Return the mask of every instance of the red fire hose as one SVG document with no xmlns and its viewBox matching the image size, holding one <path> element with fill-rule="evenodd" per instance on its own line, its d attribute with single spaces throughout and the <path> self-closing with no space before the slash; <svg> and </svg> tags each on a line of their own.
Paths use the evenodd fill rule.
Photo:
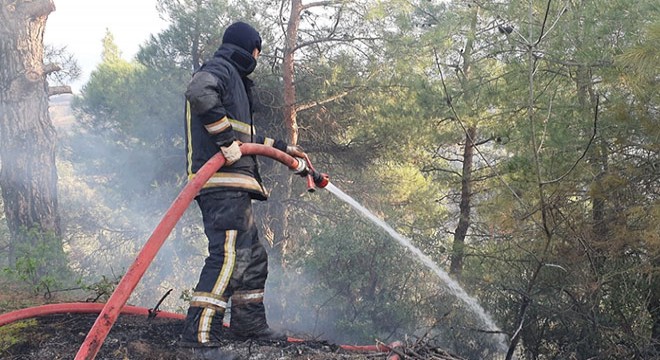
<svg viewBox="0 0 660 360">
<path fill-rule="evenodd" d="M 220 151 L 210 159 L 196 174 L 181 191 L 159 223 L 131 266 L 128 270 L 103 308 L 75 357 L 76 360 L 93 360 L 101 347 L 107 335 L 137 284 L 142 277 L 176 224 L 194 198 L 202 187 L 218 169 L 224 165 L 225 160 Z M 269 157 L 306 176 L 321 188 L 327 185 L 327 175 L 317 173 L 312 167 L 308 167 L 302 159 L 297 159 L 272 147 L 258 144 L 245 143 L 240 146 L 243 155 L 260 155 Z M 313 184 L 308 184 L 308 190 L 313 191 Z"/>
<path fill-rule="evenodd" d="M 31 318 L 56 314 L 65 314 L 80 313 L 87 314 L 98 313 L 102 311 L 106 304 L 100 303 L 77 302 L 75 303 L 64 303 L 43 305 L 14 311 L 8 313 L 0 314 L 0 327 L 14 322 Z M 396 350 L 400 351 L 403 346 L 401 342 L 396 341 L 389 345 L 380 344 L 378 345 L 365 345 L 361 346 L 353 345 L 339 345 L 340 349 L 353 352 L 389 352 L 388 360 L 400 360 Z M 147 316 L 152 315 L 153 310 L 142 307 L 127 305 L 121 309 L 121 314 Z M 162 311 L 156 311 L 156 317 L 184 320 L 186 315 Z M 306 340 L 289 337 L 287 341 L 293 343 L 303 342 Z"/>
<path fill-rule="evenodd" d="M 55 314 L 78 313 L 87 313 L 85 314 L 99 313 L 103 308 L 105 304 L 101 303 L 78 302 L 76 303 L 69 303 L 49 304 L 18 310 L 0 315 L 0 327 L 17 321 L 41 316 L 45 316 Z M 126 305 L 121 311 L 122 314 L 149 316 L 151 312 L 148 308 Z M 164 318 L 184 319 L 186 315 L 162 311 L 158 311 L 156 316 Z"/>
</svg>

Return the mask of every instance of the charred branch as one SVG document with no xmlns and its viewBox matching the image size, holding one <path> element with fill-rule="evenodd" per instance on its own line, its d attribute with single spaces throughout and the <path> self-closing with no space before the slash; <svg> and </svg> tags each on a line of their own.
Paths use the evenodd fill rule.
<svg viewBox="0 0 660 360">
<path fill-rule="evenodd" d="M 375 41 L 380 40 L 380 38 L 374 37 L 353 37 L 345 36 L 340 38 L 328 37 L 320 39 L 317 39 L 302 43 L 296 46 L 293 51 L 295 51 L 308 46 L 320 43 L 331 42 L 344 42 L 349 43 L 357 41 Z"/>
<path fill-rule="evenodd" d="M 51 64 L 45 64 L 43 67 L 43 71 L 44 75 L 48 75 L 55 72 L 62 70 L 61 66 L 57 65 L 59 64 L 49 63 Z"/>
<path fill-rule="evenodd" d="M 333 102 L 346 96 L 355 90 L 349 90 L 351 91 L 346 91 L 335 95 L 330 97 L 323 100 L 315 101 L 303 104 L 296 106 L 296 111 L 302 111 L 319 106 L 324 104 Z"/>
<path fill-rule="evenodd" d="M 48 96 L 51 96 L 63 94 L 72 94 L 72 90 L 70 86 L 54 86 L 48 88 Z"/>
<path fill-rule="evenodd" d="M 466 360 L 464 358 L 438 347 L 430 344 L 432 339 L 423 338 L 414 343 L 405 343 L 401 350 L 394 352 L 406 359 L 425 360 Z"/>
<path fill-rule="evenodd" d="M 428 167 L 425 167 L 420 170 L 423 173 L 441 172 L 450 174 L 460 178 L 462 174 L 454 170 L 443 168 L 431 166 Z"/>
</svg>

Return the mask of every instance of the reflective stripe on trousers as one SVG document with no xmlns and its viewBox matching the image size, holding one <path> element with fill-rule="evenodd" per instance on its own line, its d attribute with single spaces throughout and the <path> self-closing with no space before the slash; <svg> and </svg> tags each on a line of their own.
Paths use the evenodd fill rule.
<svg viewBox="0 0 660 360">
<path fill-rule="evenodd" d="M 248 193 L 235 191 L 209 193 L 198 196 L 197 201 L 202 213 L 206 235 L 209 242 L 208 248 L 209 254 L 204 264 L 188 310 L 183 333 L 183 340 L 204 343 L 220 339 L 222 330 L 222 322 L 229 298 L 232 304 L 231 329 L 239 333 L 257 331 L 267 326 L 263 301 L 263 293 L 268 271 L 267 253 L 259 240 L 258 232 L 253 218 L 251 199 Z"/>
</svg>

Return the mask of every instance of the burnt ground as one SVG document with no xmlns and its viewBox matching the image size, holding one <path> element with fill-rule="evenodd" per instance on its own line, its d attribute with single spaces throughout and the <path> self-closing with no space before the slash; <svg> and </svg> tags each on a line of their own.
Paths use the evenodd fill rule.
<svg viewBox="0 0 660 360">
<path fill-rule="evenodd" d="M 85 314 L 81 313 L 69 314 L 62 313 L 37 317 L 13 322 L 0 327 L 0 360 L 43 360 L 74 359 L 81 345 L 99 314 Z M 194 360 L 199 358 L 190 351 L 177 345 L 178 337 L 182 330 L 183 320 L 121 314 L 115 322 L 95 359 L 100 360 Z M 337 345 L 321 341 L 305 341 L 300 343 L 280 342 L 241 341 L 226 339 L 223 348 L 239 356 L 241 360 L 352 360 L 395 359 L 394 353 L 380 352 L 358 352 L 346 350 Z M 0 280 L 0 314 L 50 303 L 77 301 L 75 298 L 58 296 L 49 299 L 43 298 L 20 287 Z M 400 359 L 439 360 L 465 360 L 418 339 L 414 341 L 407 340 L 401 348 L 395 350 Z"/>
<path fill-rule="evenodd" d="M 0 360 L 41 360 L 74 359 L 81 345 L 96 319 L 98 314 L 57 314 L 19 321 L 0 327 Z M 183 325 L 183 320 L 159 318 L 150 319 L 144 316 L 128 315 L 120 315 L 111 329 L 95 359 L 102 360 L 193 360 L 201 359 L 189 350 L 177 346 L 178 335 Z M 228 339 L 223 342 L 223 349 L 238 355 L 241 360 L 351 360 L 396 359 L 395 353 L 401 359 L 450 360 L 464 360 L 437 348 L 433 348 L 420 343 L 404 345 L 393 352 L 360 352 L 346 350 L 337 345 L 319 341 L 289 342 L 267 342 L 251 340 L 241 341 Z"/>
<path fill-rule="evenodd" d="M 96 319 L 97 314 L 59 314 L 35 318 L 6 325 L 14 327 L 11 346 L 0 344 L 0 359 L 15 360 L 73 359 L 77 353 L 87 334 Z M 107 337 L 96 358 L 100 360 L 124 360 L 129 359 L 162 360 L 199 359 L 196 355 L 184 348 L 179 347 L 176 343 L 183 324 L 183 320 L 151 318 L 142 316 L 120 315 Z M 375 359 L 387 359 L 388 353 L 364 353 L 350 352 L 335 345 L 322 342 L 312 341 L 299 343 L 225 340 L 224 349 L 238 355 L 245 360 L 270 359 L 286 360 Z M 5 333 L 0 341 L 9 341 Z"/>
</svg>

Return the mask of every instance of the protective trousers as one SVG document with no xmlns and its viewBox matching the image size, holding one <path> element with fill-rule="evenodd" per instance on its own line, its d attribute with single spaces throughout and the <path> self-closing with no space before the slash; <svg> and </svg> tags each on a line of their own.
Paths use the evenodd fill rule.
<svg viewBox="0 0 660 360">
<path fill-rule="evenodd" d="M 186 319 L 182 336 L 182 341 L 189 342 L 206 343 L 218 340 L 221 336 L 225 311 L 231 298 L 231 318 L 230 327 L 232 332 L 238 335 L 247 335 L 267 328 L 265 309 L 263 302 L 264 288 L 268 272 L 267 252 L 259 240 L 258 233 L 253 217 L 251 199 L 248 193 L 236 191 L 224 191 L 202 194 L 196 198 L 202 213 L 205 232 L 209 242 L 208 247 L 209 254 L 202 269 L 199 281 L 193 293 Z"/>
</svg>

